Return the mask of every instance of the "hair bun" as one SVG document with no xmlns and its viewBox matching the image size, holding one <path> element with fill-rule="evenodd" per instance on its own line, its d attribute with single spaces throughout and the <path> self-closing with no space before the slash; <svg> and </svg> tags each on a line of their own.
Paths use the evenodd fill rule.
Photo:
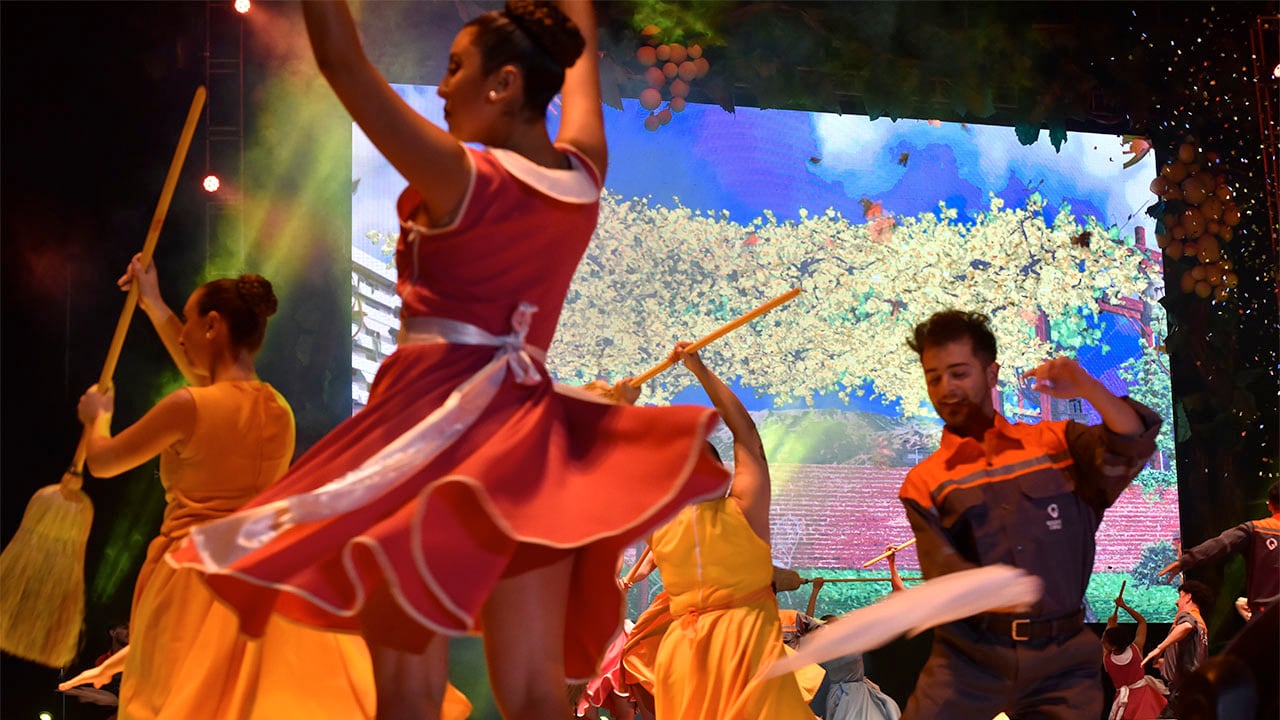
<svg viewBox="0 0 1280 720">
<path fill-rule="evenodd" d="M 534 44 L 562 68 L 570 68 L 581 55 L 585 47 L 583 36 L 574 22 L 557 7 L 549 2 L 534 0 L 506 0 L 504 13 Z"/>
<path fill-rule="evenodd" d="M 246 274 L 238 277 L 235 282 L 235 290 L 241 301 L 259 317 L 266 318 L 274 315 L 277 310 L 278 302 L 270 282 L 260 275 L 254 274 Z"/>
</svg>

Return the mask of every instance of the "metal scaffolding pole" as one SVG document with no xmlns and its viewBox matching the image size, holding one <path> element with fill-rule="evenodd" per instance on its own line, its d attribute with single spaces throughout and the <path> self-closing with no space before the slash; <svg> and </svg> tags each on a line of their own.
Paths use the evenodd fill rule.
<svg viewBox="0 0 1280 720">
<path fill-rule="evenodd" d="M 206 268 L 213 262 L 229 263 L 230 267 L 215 268 L 220 274 L 238 271 L 245 258 L 246 250 L 243 206 L 244 192 L 244 16 L 235 10 L 230 0 L 206 0 L 205 84 L 208 89 L 205 123 L 206 136 L 205 173 L 219 178 L 220 188 L 209 194 L 206 203 Z"/>
</svg>

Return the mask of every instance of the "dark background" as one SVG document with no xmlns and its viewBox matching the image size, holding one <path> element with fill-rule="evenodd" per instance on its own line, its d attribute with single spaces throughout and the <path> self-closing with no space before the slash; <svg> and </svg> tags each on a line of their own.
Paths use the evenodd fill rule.
<svg viewBox="0 0 1280 720">
<path fill-rule="evenodd" d="M 74 407 L 82 390 L 96 380 L 122 303 L 113 281 L 142 244 L 193 92 L 206 79 L 205 52 L 211 5 L 196 1 L 131 3 L 0 2 L 0 245 L 3 249 L 3 354 L 0 540 L 9 542 L 32 491 L 57 481 L 74 451 L 79 429 Z M 1051 24 L 1086 47 L 1092 37 L 1114 46 L 1075 50 L 1112 58 L 1103 64 L 1079 63 L 1100 80 L 1101 113 L 1066 120 L 1066 129 L 1147 133 L 1165 153 L 1190 130 L 1244 167 L 1237 195 L 1255 198 L 1238 243 L 1243 297 L 1227 307 L 1171 303 L 1175 331 L 1170 341 L 1175 395 L 1247 396 L 1223 409 L 1179 402 L 1179 469 L 1183 536 L 1191 544 L 1263 512 L 1257 501 L 1276 476 L 1276 364 L 1275 245 L 1261 198 L 1276 191 L 1258 172 L 1263 146 L 1252 104 L 1256 80 L 1242 76 L 1229 48 L 1248 56 L 1248 29 L 1254 17 L 1276 11 L 1274 3 L 1190 3 L 963 3 L 961 8 L 914 2 L 898 27 L 936 22 L 967 23 L 993 16 L 1014 27 Z M 317 223 L 316 246 L 329 249 L 308 256 L 307 281 L 290 290 L 259 363 L 259 372 L 288 396 L 298 414 L 300 451 L 349 413 L 346 239 L 350 230 L 339 220 Z M 364 28 L 374 60 L 394 82 L 436 82 L 447 41 L 479 3 L 382 3 Z M 206 124 L 202 121 L 166 221 L 156 256 L 165 297 L 179 305 L 200 276 L 209 255 L 208 197 L 198 186 L 205 172 Z M 108 531 L 123 517 L 137 538 L 150 539 L 159 523 L 158 509 L 129 488 L 155 488 L 153 464 L 120 478 L 85 482 L 97 513 L 86 562 L 88 579 L 104 561 Z M 52 690 L 59 672 L 4 656 L 0 668 L 0 717 L 33 719 L 41 708 L 66 718 L 103 716 L 94 708 L 61 697 Z M 716 101 L 824 110 L 823 97 L 849 112 L 864 112 L 870 101 L 864 94 L 815 87 L 784 102 L 740 71 L 737 82 L 727 82 Z M 82 669 L 107 647 L 106 627 L 127 617 L 137 555 L 110 598 L 91 599 L 86 608 L 84 649 L 72 669 Z M 138 317 L 116 374 L 118 386 L 147 386 L 169 362 L 144 317 Z M 928 650 L 926 638 L 894 644 L 871 657 L 868 674 L 901 700 Z M 245 36 L 245 133 L 255 129 L 254 106 L 273 71 L 269 46 L 292 38 Z M 988 122 L 1039 123 L 1033 99 L 1011 96 Z M 1227 601 L 1239 593 L 1241 567 L 1230 564 L 1203 573 Z M 626 33 L 632 3 L 600 6 L 608 41 Z M 118 428 L 138 417 L 156 398 L 124 392 L 117 399 Z M 1227 607 L 1211 618 L 1217 648 L 1240 626 Z M 320 126 L 296 131 L 344 132 L 349 120 L 336 104 Z M 1205 77 L 1222 82 L 1220 106 L 1198 98 Z M 812 13 L 881 6 L 785 3 Z M 350 188 L 335 182 L 329 207 L 347 210 Z M 272 4 L 272 13 L 296 16 L 296 6 Z M 946 120 L 965 119 L 962 109 L 931 115 Z M 727 67 L 742 67 L 743 58 L 725 58 Z M 1135 56 L 1122 43 L 1146 49 Z M 291 188 L 271 188 L 286 199 Z M 1164 628 L 1152 627 L 1153 644 Z"/>
</svg>

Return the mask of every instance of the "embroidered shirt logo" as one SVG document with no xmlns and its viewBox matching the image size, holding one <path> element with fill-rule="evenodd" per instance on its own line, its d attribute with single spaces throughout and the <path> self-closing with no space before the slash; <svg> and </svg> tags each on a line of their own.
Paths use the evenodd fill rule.
<svg viewBox="0 0 1280 720">
<path fill-rule="evenodd" d="M 1051 519 L 1046 521 L 1046 525 L 1049 530 L 1057 531 L 1062 529 L 1063 523 L 1061 519 L 1059 519 L 1060 509 L 1056 503 L 1053 503 L 1048 506 L 1047 511 Z"/>
</svg>

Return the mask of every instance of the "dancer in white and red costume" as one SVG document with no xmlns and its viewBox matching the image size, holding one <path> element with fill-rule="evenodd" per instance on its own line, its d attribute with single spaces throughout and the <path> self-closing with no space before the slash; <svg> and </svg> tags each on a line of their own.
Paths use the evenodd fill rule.
<svg viewBox="0 0 1280 720">
<path fill-rule="evenodd" d="M 554 717 L 568 714 L 564 681 L 594 677 L 600 658 L 622 624 L 622 597 L 613 577 L 619 553 L 691 501 L 723 494 L 728 475 L 704 447 L 716 413 L 701 407 L 638 408 L 594 402 L 588 394 L 570 395 L 555 390 L 543 363 L 574 271 L 594 232 L 607 156 L 598 81 L 594 16 L 587 2 L 515 2 L 470 21 L 453 42 L 447 73 L 439 85 L 448 132 L 422 118 L 401 100 L 366 59 L 346 3 L 306 2 L 303 13 L 321 71 L 361 128 L 410 184 L 397 203 L 402 230 L 396 256 L 403 319 L 400 346 L 381 366 L 366 408 L 322 439 L 276 486 L 241 513 L 198 529 L 170 561 L 201 568 L 213 590 L 238 611 L 244 631 L 256 634 L 273 612 L 317 626 L 361 631 L 371 646 L 380 718 L 434 718 L 444 693 L 446 635 L 482 632 L 496 701 L 506 717 Z M 545 108 L 562 89 L 560 128 L 554 144 L 545 129 Z"/>
</svg>

